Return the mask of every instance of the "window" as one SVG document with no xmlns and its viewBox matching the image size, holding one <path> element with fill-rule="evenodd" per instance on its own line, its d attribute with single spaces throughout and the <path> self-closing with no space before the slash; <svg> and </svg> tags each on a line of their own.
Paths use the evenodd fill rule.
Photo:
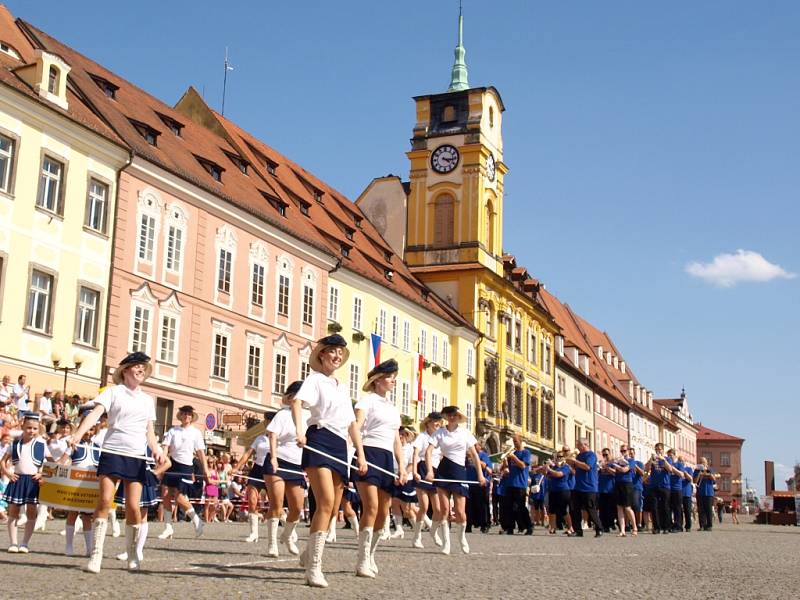
<svg viewBox="0 0 800 600">
<path fill-rule="evenodd" d="M 527 422 L 527 427 L 528 431 L 535 433 L 539 431 L 539 412 L 538 408 L 539 404 L 538 398 L 535 393 L 535 391 L 528 391 Z"/>
<path fill-rule="evenodd" d="M 64 165 L 60 162 L 47 156 L 43 158 L 37 202 L 37 206 L 52 212 L 61 214 L 62 210 L 61 202 L 63 182 Z"/>
<path fill-rule="evenodd" d="M 422 389 L 422 398 L 420 407 L 421 411 L 417 414 L 424 415 L 428 415 L 427 400 L 428 393 L 426 389 Z"/>
<path fill-rule="evenodd" d="M 548 340 L 544 345 L 544 354 L 543 358 L 544 362 L 544 370 L 548 375 L 551 371 L 551 346 Z"/>
<path fill-rule="evenodd" d="M 383 341 L 386 339 L 386 319 L 387 315 L 385 309 L 380 309 L 377 326 L 377 332 Z"/>
<path fill-rule="evenodd" d="M 248 348 L 248 361 L 247 368 L 246 385 L 253 388 L 260 389 L 261 385 L 261 348 L 258 346 L 250 344 Z"/>
<path fill-rule="evenodd" d="M 256 306 L 263 306 L 265 271 L 263 264 L 254 263 L 253 268 L 251 282 L 251 303 Z"/>
<path fill-rule="evenodd" d="M 410 325 L 409 321 L 404 321 L 403 326 L 403 351 L 410 351 Z"/>
<path fill-rule="evenodd" d="M 216 332 L 214 342 L 213 365 L 212 375 L 217 378 L 223 379 L 227 379 L 227 369 L 228 347 L 229 341 L 227 336 Z"/>
<path fill-rule="evenodd" d="M 355 297 L 353 303 L 353 329 L 361 331 L 362 326 L 362 299 L 358 297 Z"/>
<path fill-rule="evenodd" d="M 451 245 L 454 240 L 454 198 L 448 194 L 439 198 L 434 205 L 434 245 L 439 246 L 444 246 Z"/>
<path fill-rule="evenodd" d="M 506 317 L 504 320 L 505 328 L 505 341 L 506 345 L 510 350 L 512 347 L 512 339 L 513 335 L 512 322 L 510 317 Z"/>
<path fill-rule="evenodd" d="M 391 330 L 391 345 L 397 346 L 398 342 L 399 328 L 399 319 L 397 315 L 392 315 Z"/>
<path fill-rule="evenodd" d="M 271 175 L 275 176 L 276 174 L 277 164 L 271 161 L 267 160 L 266 161 L 266 166 L 267 172 Z"/>
<path fill-rule="evenodd" d="M 349 388 L 350 394 L 351 399 L 355 401 L 358 397 L 359 392 L 360 388 L 359 381 L 359 366 L 351 363 L 350 366 L 350 384 Z"/>
<path fill-rule="evenodd" d="M 400 410 L 401 414 L 405 415 L 409 415 L 410 401 L 410 388 L 409 383 L 403 382 L 401 385 L 401 405 Z"/>
<path fill-rule="evenodd" d="M 485 336 L 491 339 L 494 339 L 494 312 L 490 304 L 486 309 L 486 321 Z"/>
<path fill-rule="evenodd" d="M 433 411 L 438 410 L 438 406 L 437 404 L 438 400 L 438 396 L 437 393 L 433 392 L 431 394 L 431 410 Z"/>
<path fill-rule="evenodd" d="M 51 306 L 53 295 L 53 276 L 37 270 L 33 270 L 31 276 L 31 280 L 29 292 L 27 326 L 33 329 L 46 333 L 50 333 L 50 324 Z"/>
<path fill-rule="evenodd" d="M 729 452 L 721 452 L 720 455 L 720 467 L 730 467 L 731 465 L 731 456 Z"/>
<path fill-rule="evenodd" d="M 438 363 L 438 351 L 439 341 L 438 336 L 434 334 L 432 337 L 432 360 L 434 363 Z"/>
<path fill-rule="evenodd" d="M 0 135 L 0 191 L 9 193 L 11 189 L 12 174 L 15 145 L 14 140 L 4 136 Z"/>
<path fill-rule="evenodd" d="M 573 388 L 574 403 L 578 406 L 581 406 L 581 399 L 580 388 L 576 385 L 574 385 Z"/>
<path fill-rule="evenodd" d="M 338 321 L 339 315 L 339 289 L 335 287 L 331 287 L 329 290 L 328 315 L 328 319 L 332 321 Z"/>
<path fill-rule="evenodd" d="M 88 189 L 85 220 L 85 226 L 104 234 L 106 226 L 106 218 L 108 191 L 108 186 L 92 178 L 89 183 Z"/>
<path fill-rule="evenodd" d="M 397 404 L 397 386 L 395 385 L 391 390 L 389 394 L 389 400 L 395 407 Z"/>
<path fill-rule="evenodd" d="M 449 368 L 449 343 L 447 339 L 442 339 L 442 361 L 441 363 L 444 368 Z"/>
<path fill-rule="evenodd" d="M 515 344 L 515 352 L 520 353 L 522 352 L 522 325 L 520 321 L 516 321 L 515 326 L 515 338 L 514 342 Z"/>
<path fill-rule="evenodd" d="M 566 418 L 558 416 L 557 421 L 557 444 L 562 445 L 566 444 Z"/>
<path fill-rule="evenodd" d="M 427 333 L 424 329 L 420 331 L 419 345 L 418 352 L 424 356 L 427 354 Z"/>
<path fill-rule="evenodd" d="M 153 260 L 155 237 L 155 230 L 156 222 L 153 216 L 142 214 L 141 217 L 139 232 L 139 246 L 138 255 L 139 259 L 148 262 L 152 262 Z"/>
<path fill-rule="evenodd" d="M 313 325 L 314 300 L 314 289 L 304 285 L 303 294 L 303 325 Z"/>
<path fill-rule="evenodd" d="M 722 475 L 720 480 L 721 486 L 721 491 L 726 492 L 731 492 L 731 479 L 729 475 Z"/>
<path fill-rule="evenodd" d="M 182 254 L 182 241 L 183 231 L 174 225 L 170 225 L 168 229 L 166 253 L 166 269 L 173 272 L 180 272 L 181 268 Z"/>
<path fill-rule="evenodd" d="M 535 333 L 533 330 L 529 330 L 528 356 L 528 361 L 533 364 L 536 364 L 536 344 L 537 342 Z"/>
<path fill-rule="evenodd" d="M 310 204 L 301 201 L 299 207 L 300 205 L 300 212 L 305 216 L 309 216 L 310 214 Z"/>
<path fill-rule="evenodd" d="M 82 343 L 94 346 L 96 343 L 98 320 L 99 292 L 82 286 L 79 293 L 75 340 Z"/>
<path fill-rule="evenodd" d="M 548 439 L 552 439 L 553 435 L 553 411 L 552 404 L 546 401 L 542 406 L 542 426 L 541 428 L 542 436 Z"/>
<path fill-rule="evenodd" d="M 57 94 L 59 86 L 59 69 L 51 64 L 49 71 L 48 78 L 48 92 L 52 94 Z"/>
<path fill-rule="evenodd" d="M 308 362 L 306 361 L 301 361 L 300 378 L 301 380 L 305 380 L 310 374 L 310 366 Z"/>
<path fill-rule="evenodd" d="M 161 338 L 159 359 L 164 362 L 176 364 L 176 344 L 177 320 L 174 316 L 163 314 L 161 321 Z"/>
<path fill-rule="evenodd" d="M 470 377 L 474 377 L 474 349 L 468 346 L 466 356 L 466 374 Z"/>
<path fill-rule="evenodd" d="M 176 120 L 172 118 L 165 115 L 158 114 L 159 116 L 164 123 L 171 132 L 176 136 L 181 137 L 184 125 Z"/>
<path fill-rule="evenodd" d="M 573 444 L 576 445 L 578 441 L 581 437 L 581 427 L 579 424 L 575 424 L 574 427 L 574 440 Z"/>
<path fill-rule="evenodd" d="M 231 292 L 231 280 L 232 258 L 232 253 L 228 250 L 224 249 L 220 249 L 218 267 L 218 282 L 217 289 L 222 292 L 229 293 Z"/>
<path fill-rule="evenodd" d="M 132 334 L 131 351 L 136 352 L 138 351 L 147 353 L 148 349 L 148 342 L 150 319 L 150 310 L 141 306 L 135 305 L 134 309 L 132 329 Z"/>
<path fill-rule="evenodd" d="M 558 377 L 557 375 L 557 391 L 559 395 L 565 395 L 565 393 L 566 381 L 564 377 L 559 375 Z"/>
<path fill-rule="evenodd" d="M 466 402 L 466 426 L 470 431 L 472 428 L 472 419 L 473 407 L 471 402 Z"/>
<path fill-rule="evenodd" d="M 585 393 L 584 396 L 584 407 L 586 411 L 591 411 L 592 409 L 591 395 L 589 393 Z"/>
<path fill-rule="evenodd" d="M 288 316 L 289 304 L 289 289 L 290 281 L 288 276 L 281 274 L 279 277 L 278 293 L 277 310 L 278 314 L 285 317 Z"/>
<path fill-rule="evenodd" d="M 273 389 L 273 393 L 277 394 L 281 394 L 284 392 L 286 385 L 286 377 L 288 360 L 286 355 L 275 353 L 275 360 L 274 376 Z"/>
</svg>

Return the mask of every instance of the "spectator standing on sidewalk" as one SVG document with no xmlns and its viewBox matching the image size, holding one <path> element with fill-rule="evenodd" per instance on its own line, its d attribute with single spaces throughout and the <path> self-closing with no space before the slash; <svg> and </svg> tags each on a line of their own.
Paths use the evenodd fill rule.
<svg viewBox="0 0 800 600">
<path fill-rule="evenodd" d="M 19 412 L 20 411 L 28 411 L 29 393 L 30 389 L 26 382 L 27 378 L 25 374 L 18 375 L 18 382 L 13 387 L 12 394 L 12 398 Z"/>
</svg>

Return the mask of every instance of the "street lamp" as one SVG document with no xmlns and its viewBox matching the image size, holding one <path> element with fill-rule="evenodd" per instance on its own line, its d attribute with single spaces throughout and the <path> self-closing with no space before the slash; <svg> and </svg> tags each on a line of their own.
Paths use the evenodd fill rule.
<svg viewBox="0 0 800 600">
<path fill-rule="evenodd" d="M 61 360 L 61 355 L 54 351 L 51 355 L 51 359 L 54 371 L 62 371 L 64 374 L 63 391 L 63 395 L 66 396 L 67 381 L 68 373 L 73 372 L 77 374 L 84 360 L 83 356 L 79 353 L 74 353 L 73 360 L 74 366 L 70 367 L 66 366 L 60 366 Z"/>
</svg>

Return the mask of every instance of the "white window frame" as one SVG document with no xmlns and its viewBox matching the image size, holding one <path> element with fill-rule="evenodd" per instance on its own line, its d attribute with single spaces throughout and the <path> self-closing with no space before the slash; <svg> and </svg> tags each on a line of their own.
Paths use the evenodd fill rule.
<svg viewBox="0 0 800 600">
<path fill-rule="evenodd" d="M 449 370 L 450 358 L 450 349 L 448 340 L 445 336 L 442 340 L 442 357 L 441 366 L 444 368 Z"/>
<path fill-rule="evenodd" d="M 64 178 L 66 167 L 64 162 L 45 153 L 42 158 L 39 177 L 39 187 L 37 191 L 36 206 L 41 209 L 59 215 L 63 213 L 63 206 L 61 211 L 59 210 L 64 189 L 63 188 L 65 184 Z M 45 163 L 51 163 L 58 166 L 58 170 L 57 174 L 45 168 Z M 50 195 L 49 193 L 54 186 L 55 192 L 53 196 L 53 207 L 49 206 L 48 202 Z"/>
<path fill-rule="evenodd" d="M 159 348 L 158 361 L 173 365 L 177 364 L 177 343 L 178 317 L 173 314 L 161 311 L 159 327 Z M 165 331 L 169 332 L 171 330 L 165 325 L 167 320 L 172 321 L 171 336 L 166 336 Z"/>
<path fill-rule="evenodd" d="M 149 354 L 149 343 L 151 339 L 151 332 L 153 320 L 152 318 L 154 311 L 152 307 L 139 303 L 131 303 L 131 317 L 130 340 L 129 348 L 133 352 L 140 351 Z M 140 331 L 138 344 L 135 338 L 137 330 Z M 137 322 L 144 323 L 144 327 L 137 327 Z M 137 318 L 137 309 L 142 314 L 141 318 Z M 147 315 L 146 319 L 143 317 Z"/>
<path fill-rule="evenodd" d="M 438 364 L 439 355 L 438 350 L 439 345 L 438 343 L 439 339 L 435 332 L 432 336 L 432 347 L 431 358 L 432 362 Z"/>
<path fill-rule="evenodd" d="M 475 371 L 474 347 L 467 347 L 466 352 L 466 373 L 468 377 L 474 377 Z"/>
<path fill-rule="evenodd" d="M 380 309 L 378 316 L 376 332 L 384 342 L 386 339 L 386 323 L 387 311 L 384 309 Z"/>
<path fill-rule="evenodd" d="M 398 346 L 399 328 L 399 317 L 394 313 L 391 318 L 391 339 L 390 343 L 396 347 Z"/>
<path fill-rule="evenodd" d="M 316 322 L 317 273 L 316 270 L 306 265 L 301 268 L 301 276 L 303 284 L 303 292 L 300 300 L 301 306 L 300 316 L 301 314 L 301 326 L 309 327 L 313 328 Z M 310 303 L 306 302 L 310 297 Z"/>
<path fill-rule="evenodd" d="M 405 415 L 409 415 L 410 405 L 410 384 L 404 380 L 401 384 L 401 403 L 400 410 L 401 414 Z"/>
<path fill-rule="evenodd" d="M 139 350 L 151 356 L 150 345 L 153 338 L 153 329 L 155 325 L 155 320 L 157 300 L 150 290 L 149 285 L 145 283 L 137 290 L 131 294 L 128 348 L 132 351 Z M 136 318 L 136 308 L 148 311 L 149 315 L 144 333 L 146 338 L 142 348 L 134 347 L 134 337 Z"/>
<path fill-rule="evenodd" d="M 30 281 L 30 287 L 28 291 L 26 306 L 26 327 L 32 330 L 50 334 L 52 330 L 52 324 L 54 308 L 56 280 L 54 274 L 35 268 L 31 270 Z M 32 321 L 37 311 L 31 309 L 32 304 L 38 307 L 44 301 L 44 327 L 40 327 Z M 46 290 L 42 287 L 34 288 L 34 274 L 39 274 L 47 279 L 48 285 Z"/>
<path fill-rule="evenodd" d="M 0 135 L 0 140 L 7 142 L 9 146 L 8 150 L 0 148 L 0 163 L 4 165 L 0 173 L 0 191 L 7 194 L 11 194 L 15 163 L 15 155 L 17 148 L 17 140 L 8 136 Z"/>
<path fill-rule="evenodd" d="M 188 221 L 187 213 L 178 203 L 171 203 L 166 208 L 164 254 L 162 279 L 166 285 L 178 289 L 182 289 L 183 273 L 183 268 L 185 264 L 185 253 L 187 242 L 188 229 L 187 225 Z M 173 230 L 180 235 L 177 245 L 173 246 L 171 234 Z M 173 284 L 167 278 L 167 273 L 178 276 L 178 284 Z"/>
<path fill-rule="evenodd" d="M 339 322 L 339 299 L 340 291 L 338 287 L 334 286 L 329 286 L 328 309 L 328 320 L 335 322 Z"/>
<path fill-rule="evenodd" d="M 403 350 L 407 352 L 410 351 L 411 328 L 409 320 L 404 320 L 403 325 Z"/>
<path fill-rule="evenodd" d="M 214 302 L 219 306 L 230 308 L 233 306 L 236 286 L 236 278 L 237 246 L 238 242 L 236 233 L 233 228 L 226 224 L 217 229 L 215 240 L 215 265 Z M 229 290 L 227 292 L 220 288 L 220 274 L 222 254 L 223 250 L 230 254 Z M 228 302 L 220 302 L 217 298 L 219 293 L 227 294 L 228 298 Z"/>
<path fill-rule="evenodd" d="M 349 391 L 351 400 L 357 400 L 360 392 L 360 370 L 359 365 L 354 363 L 350 363 L 349 373 L 350 377 L 349 382 Z"/>
<path fill-rule="evenodd" d="M 289 364 L 289 360 L 288 353 L 281 351 L 274 351 L 272 386 L 272 394 L 282 395 L 287 385 L 287 380 Z M 282 373 L 280 366 L 279 362 L 283 362 Z"/>
<path fill-rule="evenodd" d="M 91 230 L 105 235 L 107 231 L 107 221 L 110 197 L 110 185 L 103 181 L 95 177 L 90 177 L 87 187 L 87 201 L 84 222 L 84 226 Z M 98 205 L 102 207 L 100 217 L 100 226 L 96 227 L 94 223 L 97 219 L 97 212 L 96 208 Z M 99 187 L 103 193 L 101 194 L 94 190 L 94 186 Z"/>
<path fill-rule="evenodd" d="M 357 331 L 362 331 L 363 321 L 363 299 L 359 296 L 353 296 L 353 329 Z"/>
<path fill-rule="evenodd" d="M 423 357 L 426 357 L 427 349 L 427 332 L 425 329 L 421 329 L 420 332 L 418 351 Z"/>
<path fill-rule="evenodd" d="M 148 277 L 152 277 L 153 273 L 142 272 L 139 268 L 140 264 L 154 265 L 158 252 L 158 242 L 161 225 L 161 214 L 164 203 L 159 193 L 150 187 L 138 192 L 137 211 L 136 249 L 134 270 Z M 152 220 L 152 236 L 145 239 L 144 250 L 144 257 L 140 256 L 142 252 L 142 220 L 146 216 Z"/>
<path fill-rule="evenodd" d="M 101 294 L 98 290 L 85 286 L 79 285 L 76 321 L 75 342 L 91 346 L 96 346 L 99 327 L 100 311 L 100 302 Z M 84 303 L 83 296 L 84 290 L 94 295 L 95 302 L 93 307 L 89 307 Z M 89 340 L 84 339 L 83 335 L 86 325 L 86 314 L 90 314 L 91 323 L 90 324 L 91 332 Z"/>
<path fill-rule="evenodd" d="M 212 319 L 211 358 L 211 371 L 210 375 L 212 379 L 224 381 L 226 382 L 230 380 L 230 363 L 232 346 L 231 342 L 233 327 L 226 323 Z M 217 349 L 217 338 L 225 339 L 225 355 L 220 357 L 220 364 L 222 373 L 218 370 Z"/>
<path fill-rule="evenodd" d="M 293 260 L 286 255 L 283 254 L 277 257 L 277 265 L 275 277 L 276 286 L 275 291 L 276 297 L 274 315 L 276 325 L 279 319 L 287 319 L 287 324 L 291 324 L 292 312 L 292 295 L 294 264 Z M 282 276 L 286 281 L 286 298 L 285 305 L 286 309 L 285 314 L 279 312 L 281 292 L 281 280 Z"/>
<path fill-rule="evenodd" d="M 266 244 L 259 240 L 250 244 L 248 255 L 248 277 L 249 281 L 248 298 L 248 313 L 251 318 L 257 318 L 262 321 L 266 319 L 267 301 L 267 284 L 269 253 Z M 261 305 L 254 304 L 253 298 L 256 268 L 262 269 L 261 294 Z M 256 317 L 255 307 L 261 310 L 261 314 Z"/>
</svg>

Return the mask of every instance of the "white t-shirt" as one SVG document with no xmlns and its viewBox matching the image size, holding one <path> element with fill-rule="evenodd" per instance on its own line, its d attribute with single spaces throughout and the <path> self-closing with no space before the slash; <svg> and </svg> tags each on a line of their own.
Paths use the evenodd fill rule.
<svg viewBox="0 0 800 600">
<path fill-rule="evenodd" d="M 269 441 L 266 435 L 262 434 L 255 438 L 250 448 L 254 450 L 254 465 L 263 466 L 266 458 L 270 451 Z"/>
<path fill-rule="evenodd" d="M 98 446 L 102 446 L 108 432 L 108 428 L 104 426 L 104 428 L 97 432 L 92 438 L 92 442 Z"/>
<path fill-rule="evenodd" d="M 399 412 L 395 406 L 374 392 L 369 392 L 358 401 L 355 406 L 355 410 L 364 410 L 365 418 L 361 428 L 363 445 L 382 449 L 393 452 L 394 444 L 401 422 Z"/>
<path fill-rule="evenodd" d="M 465 465 L 467 449 L 474 446 L 478 441 L 469 430 L 458 426 L 454 431 L 450 431 L 445 427 L 441 427 L 433 436 L 433 443 L 441 449 L 443 455 L 450 460 L 460 465 Z"/>
<path fill-rule="evenodd" d="M 413 446 L 411 443 L 407 443 L 402 446 L 404 461 L 404 466 L 407 471 L 408 467 L 412 464 L 413 454 Z"/>
<path fill-rule="evenodd" d="M 433 437 L 426 432 L 428 431 L 422 431 L 415 439 L 412 446 L 418 450 L 418 461 L 423 462 L 425 461 L 425 456 L 428 445 L 433 444 Z M 431 463 L 433 468 L 438 468 L 441 458 L 441 451 L 434 443 L 434 448 L 432 452 Z"/>
<path fill-rule="evenodd" d="M 0 382 L 0 405 L 5 405 L 11 403 L 11 394 L 13 389 L 11 385 L 5 385 Z"/>
<path fill-rule="evenodd" d="M 48 397 L 42 396 L 39 400 L 39 409 L 38 407 L 39 412 L 43 413 L 47 415 L 51 415 L 53 411 L 52 406 L 52 400 Z"/>
<path fill-rule="evenodd" d="M 13 385 L 13 393 L 16 397 L 16 405 L 19 410 L 27 410 L 28 404 L 28 394 L 24 386 L 17 383 Z"/>
<path fill-rule="evenodd" d="M 277 458 L 295 464 L 300 464 L 302 459 L 302 449 L 296 444 L 296 429 L 292 417 L 290 408 L 282 408 L 275 415 L 267 427 L 267 432 L 276 434 L 277 452 Z M 302 427 L 306 430 L 309 415 L 307 410 L 302 410 L 301 415 Z"/>
<path fill-rule="evenodd" d="M 95 403 L 103 406 L 108 414 L 108 432 L 103 443 L 103 448 L 116 451 L 145 456 L 147 445 L 147 429 L 148 423 L 156 420 L 155 401 L 151 396 L 140 390 L 133 392 L 124 385 L 120 384 L 106 389 L 95 399 Z"/>
<path fill-rule="evenodd" d="M 21 475 L 34 475 L 39 471 L 39 466 L 34 456 L 34 452 L 38 453 L 41 452 L 39 456 L 45 459 L 52 458 L 48 449 L 46 441 L 43 437 L 37 436 L 27 443 L 23 443 L 21 439 L 14 442 L 14 444 L 18 444 L 17 449 L 17 459 L 14 463 L 14 473 Z M 39 447 L 34 451 L 34 446 Z M 9 450 L 13 454 L 13 450 Z"/>
<path fill-rule="evenodd" d="M 175 462 L 185 465 L 192 465 L 196 450 L 205 450 L 205 445 L 201 431 L 191 425 L 185 428 L 181 426 L 176 426 L 167 431 L 161 444 L 167 446 L 170 458 Z"/>
<path fill-rule="evenodd" d="M 295 398 L 301 400 L 303 406 L 309 410 L 308 426 L 315 425 L 326 428 L 340 437 L 346 440 L 348 436 L 348 427 L 355 419 L 347 385 L 332 377 L 328 377 L 321 373 L 312 370 L 310 375 L 305 379 Z"/>
<path fill-rule="evenodd" d="M 53 460 L 58 461 L 67 451 L 69 447 L 68 439 L 64 438 L 54 439 L 49 440 L 48 447 Z"/>
</svg>

